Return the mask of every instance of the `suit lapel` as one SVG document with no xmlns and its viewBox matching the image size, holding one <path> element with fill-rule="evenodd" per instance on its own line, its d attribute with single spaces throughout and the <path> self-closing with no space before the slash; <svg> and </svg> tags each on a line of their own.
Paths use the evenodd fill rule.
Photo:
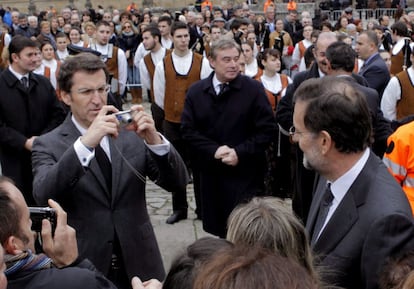
<svg viewBox="0 0 414 289">
<path fill-rule="evenodd" d="M 308 232 L 309 236 L 309 241 L 312 237 L 313 231 L 318 213 L 320 204 L 325 190 L 326 188 L 326 179 L 320 176 L 319 175 L 319 179 L 317 183 L 316 187 L 314 191 L 314 195 L 312 199 L 311 205 L 308 216 L 307 221 L 306 228 Z"/>
<path fill-rule="evenodd" d="M 69 146 L 67 147 L 73 146 L 74 143 L 81 134 L 74 124 L 71 119 L 72 115 L 70 112 L 62 124 L 61 130 L 62 140 Z M 109 192 L 107 188 L 105 179 L 97 162 L 94 157 L 90 162 L 88 170 L 94 175 L 101 187 L 106 197 L 109 198 L 110 196 Z"/>
<path fill-rule="evenodd" d="M 314 251 L 318 253 L 327 254 L 332 251 L 345 236 L 357 221 L 359 216 L 358 213 L 358 208 L 364 204 L 370 187 L 370 175 L 374 174 L 375 166 L 374 162 L 377 160 L 371 151 L 370 155 L 366 164 L 344 197 L 334 213 L 314 246 Z"/>
</svg>

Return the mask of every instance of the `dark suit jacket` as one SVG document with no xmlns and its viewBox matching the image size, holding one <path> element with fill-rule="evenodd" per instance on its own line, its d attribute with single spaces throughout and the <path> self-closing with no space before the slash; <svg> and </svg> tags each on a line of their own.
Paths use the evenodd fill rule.
<svg viewBox="0 0 414 289">
<path fill-rule="evenodd" d="M 388 83 L 390 79 L 390 74 L 386 65 L 384 61 L 378 53 L 371 59 L 370 59 L 368 63 L 365 63 L 359 72 L 359 75 L 363 76 L 368 82 L 368 86 L 376 90 L 381 98 L 384 90 Z"/>
<path fill-rule="evenodd" d="M 296 146 L 296 163 L 294 178 L 294 186 L 292 202 L 293 209 L 299 218 L 301 218 L 304 223 L 306 223 L 310 205 L 312 200 L 311 194 L 314 184 L 315 172 L 305 169 L 302 162 L 303 154 L 301 150 Z M 309 70 L 300 72 L 294 76 L 293 83 L 289 85 L 284 96 L 279 103 L 277 108 L 276 119 L 278 123 L 287 131 L 293 124 L 293 97 L 296 90 L 302 82 L 308 79 L 320 77 L 319 71 L 317 63 L 314 63 Z M 353 83 L 361 87 L 365 87 L 368 85 L 366 81 L 363 77 L 353 73 L 352 75 Z M 380 101 L 373 96 L 369 98 L 373 108 L 375 106 L 375 101 Z M 384 144 L 384 139 L 382 138 L 381 144 Z M 378 136 L 383 136 L 383 133 L 379 133 Z M 386 144 L 386 138 L 385 140 L 385 146 Z"/>
<path fill-rule="evenodd" d="M 0 158 L 3 174 L 13 179 L 17 186 L 23 193 L 29 205 L 34 205 L 32 195 L 31 153 L 24 148 L 26 140 L 31 137 L 41 135 L 51 130 L 60 124 L 65 119 L 65 113 L 62 105 L 58 100 L 54 89 L 49 80 L 42 76 L 31 73 L 29 75 L 29 89 L 24 88 L 20 82 L 12 73 L 9 69 L 5 69 L 0 75 L 0 90 L 1 94 L 0 101 Z"/>
<path fill-rule="evenodd" d="M 128 165 L 127 162 L 143 176 L 147 176 L 161 186 L 169 191 L 173 191 L 184 188 L 187 182 L 187 175 L 184 163 L 174 148 L 165 156 L 157 156 L 150 151 L 135 133 L 122 130 L 116 139 L 110 139 L 110 145 L 112 168 L 112 189 L 110 193 L 105 184 L 105 180 L 96 160 L 92 159 L 88 168 L 83 167 L 79 161 L 73 146 L 74 142 L 80 135 L 69 115 L 62 125 L 51 132 L 37 139 L 34 144 L 32 155 L 34 178 L 34 196 L 39 205 L 46 205 L 47 199 L 52 198 L 59 202 L 68 214 L 68 223 L 77 230 L 78 245 L 81 256 L 90 259 L 100 271 L 107 275 L 110 264 L 115 232 L 119 240 L 127 273 L 130 278 L 135 275 L 139 276 L 145 280 L 152 278 L 163 280 L 165 274 L 160 254 L 151 223 L 147 212 L 145 194 L 145 184 Z"/>
<path fill-rule="evenodd" d="M 401 188 L 388 172 L 382 161 L 371 152 L 367 162 L 333 214 L 319 238 L 314 245 L 313 249 L 317 257 L 316 263 L 322 270 L 322 279 L 329 284 L 351 289 L 378 289 L 379 274 L 387 258 L 391 256 L 414 248 L 414 227 L 411 209 L 407 199 Z M 306 227 L 311 236 L 312 229 L 315 223 L 323 193 L 326 187 L 326 180 L 320 177 L 311 206 Z"/>
<path fill-rule="evenodd" d="M 262 84 L 245 76 L 240 75 L 230 82 L 227 90 L 220 96 L 216 95 L 212 82 L 213 72 L 208 78 L 198 81 L 190 87 L 187 93 L 182 119 L 182 136 L 190 145 L 195 164 L 200 172 L 200 189 L 202 197 L 203 226 L 206 231 L 224 238 L 226 230 L 227 218 L 236 205 L 243 201 L 249 200 L 253 196 L 263 193 L 263 187 L 265 168 L 265 150 L 274 136 L 275 130 L 275 124 L 270 104 L 265 94 Z M 229 166 L 214 158 L 215 151 L 222 145 L 227 145 L 236 150 L 239 161 L 237 166 Z"/>
</svg>

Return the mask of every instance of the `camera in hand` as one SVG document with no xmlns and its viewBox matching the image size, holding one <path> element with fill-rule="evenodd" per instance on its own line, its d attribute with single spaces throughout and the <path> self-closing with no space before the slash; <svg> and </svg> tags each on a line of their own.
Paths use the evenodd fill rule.
<svg viewBox="0 0 414 289">
<path fill-rule="evenodd" d="M 125 126 L 131 123 L 133 119 L 132 118 L 131 110 L 127 110 L 125 111 L 121 111 L 114 114 L 118 120 L 120 122 L 121 126 Z"/>
<path fill-rule="evenodd" d="M 56 226 L 56 212 L 53 208 L 47 207 L 29 207 L 30 217 L 32 221 L 32 230 L 36 232 L 40 233 L 42 228 L 42 220 L 45 219 L 49 220 L 51 224 L 52 228 L 52 235 L 54 234 Z"/>
</svg>

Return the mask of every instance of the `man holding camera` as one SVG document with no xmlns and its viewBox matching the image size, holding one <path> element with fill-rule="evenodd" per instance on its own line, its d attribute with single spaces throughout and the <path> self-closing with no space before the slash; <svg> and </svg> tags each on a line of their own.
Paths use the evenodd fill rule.
<svg viewBox="0 0 414 289">
<path fill-rule="evenodd" d="M 67 214 L 53 199 L 48 201 L 49 205 L 56 211 L 57 219 L 54 235 L 52 234 L 50 221 L 43 220 L 41 233 L 43 242 L 43 247 L 45 254 L 35 254 L 34 248 L 35 236 L 31 230 L 31 221 L 28 207 L 22 194 L 9 178 L 0 177 L 0 240 L 5 252 L 4 258 L 6 265 L 5 274 L 8 280 L 8 288 L 26 288 L 29 283 L 31 288 L 115 288 L 115 286 L 98 271 L 89 260 L 79 258 L 75 230 L 66 223 Z M 0 280 L 0 288 L 3 288 L 4 281 Z"/>
<path fill-rule="evenodd" d="M 179 155 L 166 139 L 156 131 L 153 120 L 150 115 L 143 111 L 143 107 L 139 105 L 132 106 L 130 113 L 131 122 L 122 128 L 116 114 L 119 110 L 107 104 L 108 76 L 105 65 L 99 57 L 86 53 L 82 53 L 65 61 L 60 68 L 59 84 L 63 101 L 71 108 L 71 112 L 63 123 L 53 131 L 37 139 L 34 144 L 32 157 L 34 176 L 34 199 L 41 205 L 45 205 L 49 198 L 57 199 L 68 213 L 68 223 L 77 230 L 80 255 L 89 259 L 119 288 L 130 288 L 130 280 L 135 274 L 145 280 L 152 278 L 163 279 L 165 275 L 161 257 L 146 207 L 145 186 L 147 176 L 168 191 L 181 190 L 185 187 L 188 178 L 184 163 Z"/>
</svg>

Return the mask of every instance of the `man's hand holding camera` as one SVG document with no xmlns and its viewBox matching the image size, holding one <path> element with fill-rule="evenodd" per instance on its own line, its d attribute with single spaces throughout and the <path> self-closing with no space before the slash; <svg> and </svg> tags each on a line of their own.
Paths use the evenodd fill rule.
<svg viewBox="0 0 414 289">
<path fill-rule="evenodd" d="M 109 105 L 105 105 L 99 112 L 96 117 L 93 121 L 85 134 L 81 137 L 81 141 L 86 147 L 95 148 L 100 142 L 105 135 L 110 135 L 116 138 L 119 133 L 119 122 L 116 117 L 113 113 L 118 112 L 118 109 L 113 106 Z"/>
<path fill-rule="evenodd" d="M 147 144 L 151 145 L 160 144 L 162 143 L 162 139 L 156 130 L 153 118 L 147 113 L 144 110 L 143 105 L 135 105 L 131 107 L 131 113 L 133 120 L 130 124 L 125 127 L 128 130 L 137 132 L 135 133 L 145 140 Z"/>
<path fill-rule="evenodd" d="M 102 107 L 98 114 L 86 132 L 81 138 L 81 142 L 86 146 L 94 149 L 100 142 L 105 135 L 109 135 L 113 137 L 118 137 L 121 126 L 125 128 L 126 130 L 135 131 L 137 135 L 145 140 L 149 145 L 161 144 L 162 140 L 155 128 L 154 122 L 151 116 L 145 112 L 142 105 L 135 105 L 131 107 L 130 111 L 120 112 L 113 106 L 107 105 Z M 130 118 L 126 126 L 119 117 L 122 113 L 124 118 Z"/>
<path fill-rule="evenodd" d="M 51 258 L 55 266 L 59 268 L 67 266 L 75 262 L 78 256 L 78 250 L 75 230 L 67 224 L 67 214 L 57 202 L 49 199 L 48 203 L 51 208 L 55 209 L 57 218 L 56 223 L 56 228 L 53 237 L 52 234 L 52 226 L 49 220 L 45 219 L 42 222 L 42 230 L 41 232 L 43 244 L 43 249 L 47 256 Z"/>
</svg>

